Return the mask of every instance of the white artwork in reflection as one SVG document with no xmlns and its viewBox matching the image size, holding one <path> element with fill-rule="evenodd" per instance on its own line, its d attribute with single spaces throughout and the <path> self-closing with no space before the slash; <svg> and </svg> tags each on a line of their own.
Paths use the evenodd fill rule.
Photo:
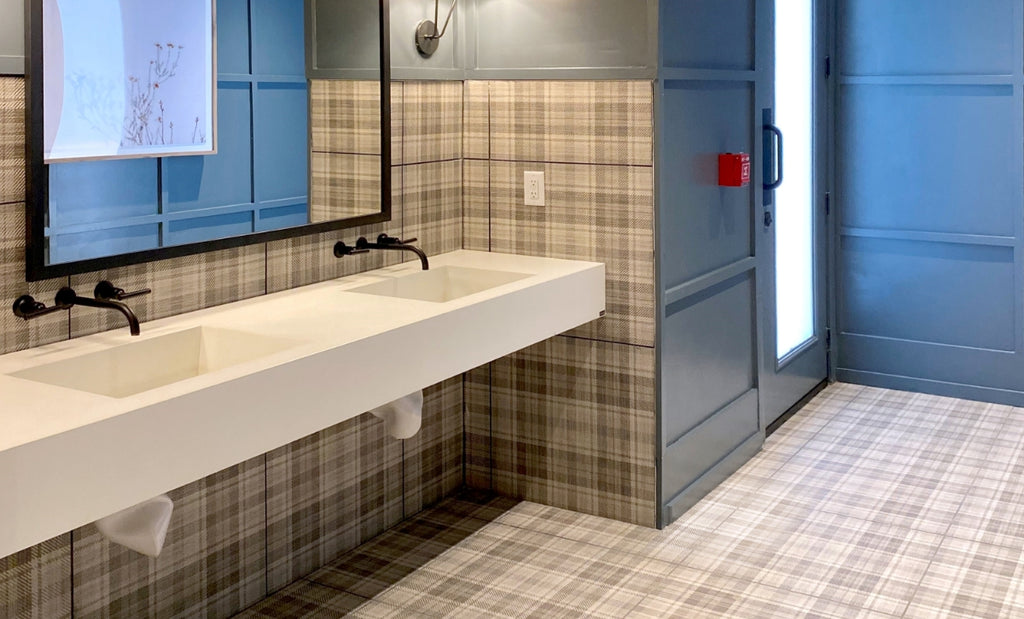
<svg viewBox="0 0 1024 619">
<path fill-rule="evenodd" d="M 43 34 L 44 38 L 44 158 L 46 162 L 214 153 L 214 28 L 212 0 L 44 0 Z"/>
</svg>

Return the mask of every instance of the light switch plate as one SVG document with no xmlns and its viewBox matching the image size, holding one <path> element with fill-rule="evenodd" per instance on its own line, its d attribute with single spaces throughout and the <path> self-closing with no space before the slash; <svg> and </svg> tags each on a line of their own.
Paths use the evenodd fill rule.
<svg viewBox="0 0 1024 619">
<path fill-rule="evenodd" d="M 545 195 L 544 172 L 534 172 L 526 171 L 524 174 L 524 193 L 525 205 L 530 206 L 545 206 Z"/>
</svg>

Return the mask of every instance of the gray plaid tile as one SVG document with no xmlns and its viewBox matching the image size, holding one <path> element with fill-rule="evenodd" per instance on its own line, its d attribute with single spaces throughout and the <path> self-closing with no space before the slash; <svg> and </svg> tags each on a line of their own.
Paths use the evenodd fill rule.
<svg viewBox="0 0 1024 619">
<path fill-rule="evenodd" d="M 311 148 L 314 152 L 380 155 L 380 85 L 378 81 L 342 80 L 317 80 L 310 81 L 311 110 L 310 114 Z M 402 82 L 394 82 L 392 86 L 392 165 L 401 165 L 402 112 Z"/>
<path fill-rule="evenodd" d="M 471 488 L 486 490 L 492 490 L 492 445 L 491 412 L 491 366 L 487 365 L 470 371 L 464 375 L 465 421 L 465 465 L 466 485 Z"/>
<path fill-rule="evenodd" d="M 418 238 L 417 244 L 429 257 L 462 249 L 462 162 L 458 160 L 448 161 L 403 166 L 403 187 L 401 213 L 401 237 L 406 238 Z M 404 261 L 416 260 L 415 255 L 403 253 L 398 259 Z M 397 230 L 393 221 L 389 232 L 396 234 Z"/>
<path fill-rule="evenodd" d="M 489 101 L 490 82 L 484 81 L 465 81 L 464 86 L 463 154 L 464 159 L 490 159 L 490 116 Z"/>
<path fill-rule="evenodd" d="M 0 204 L 25 202 L 25 79 L 18 77 L 0 77 Z"/>
<path fill-rule="evenodd" d="M 563 337 L 557 337 L 493 363 L 491 408 L 493 473 L 494 489 L 501 494 L 623 521 L 653 526 L 655 521 L 654 398 L 654 355 L 652 349 Z"/>
<path fill-rule="evenodd" d="M 11 619 L 71 619 L 71 604 L 71 544 L 70 535 L 66 534 L 0 559 L 0 616 Z"/>
<path fill-rule="evenodd" d="M 490 229 L 491 225 L 490 192 L 490 165 L 487 161 L 467 160 L 463 161 L 463 205 L 462 216 L 463 238 L 463 249 L 482 251 L 490 251 Z"/>
<path fill-rule="evenodd" d="M 310 223 L 319 223 L 375 214 L 381 212 L 381 157 L 377 155 L 314 152 L 311 157 L 312 193 L 310 204 Z"/>
<path fill-rule="evenodd" d="M 1020 594 L 1024 540 L 1012 546 L 998 546 L 955 538 L 947 538 L 940 547 L 906 613 L 906 617 L 1009 617 L 1024 616 L 1024 602 Z"/>
<path fill-rule="evenodd" d="M 258 601 L 265 595 L 265 478 L 264 457 L 259 457 L 173 491 L 169 494 L 176 504 L 164 549 L 159 558 L 149 558 L 106 541 L 91 524 L 74 532 L 74 613 L 76 617 L 205 616 L 229 616 Z"/>
<path fill-rule="evenodd" d="M 320 584 L 366 597 L 372 597 L 403 579 L 484 527 L 514 505 L 514 501 L 483 493 L 461 492 L 402 523 L 311 575 L 309 579 Z"/>
<path fill-rule="evenodd" d="M 152 288 L 152 294 L 134 299 L 129 303 L 142 322 L 149 321 L 258 296 L 266 293 L 266 252 L 263 244 L 244 247 L 76 275 L 71 278 L 71 284 L 80 294 L 90 296 L 96 283 L 102 280 L 109 280 L 128 291 L 143 288 Z M 71 312 L 71 330 L 74 337 L 126 327 L 123 317 L 113 312 L 86 308 L 74 308 Z"/>
<path fill-rule="evenodd" d="M 459 376 L 424 390 L 423 420 L 421 429 L 414 437 L 404 440 L 404 514 L 409 515 L 414 514 L 450 495 L 463 485 L 463 378 Z"/>
<path fill-rule="evenodd" d="M 14 316 L 8 305 L 23 294 L 31 294 L 39 301 L 52 305 L 53 297 L 59 288 L 67 284 L 67 278 L 30 283 L 25 282 L 25 205 L 21 203 L 0 205 L 0 297 L 5 305 L 4 311 L 0 312 L 0 353 L 4 354 L 67 339 L 69 327 L 69 313 L 60 312 L 26 322 Z"/>
<path fill-rule="evenodd" d="M 346 616 L 368 601 L 364 598 L 304 580 L 299 580 L 236 616 L 236 619 L 328 619 Z"/>
<path fill-rule="evenodd" d="M 463 84 L 457 81 L 404 81 L 403 102 L 403 165 L 462 159 L 463 103 Z"/>
<path fill-rule="evenodd" d="M 494 160 L 569 163 L 613 164 L 653 166 L 653 85 L 648 81 L 490 81 L 490 158 Z"/>
<path fill-rule="evenodd" d="M 402 520 L 402 443 L 388 435 L 383 422 L 369 415 L 362 415 L 267 454 L 267 519 L 268 590 L 274 591 L 316 570 Z"/>
<path fill-rule="evenodd" d="M 569 333 L 581 337 L 646 346 L 654 346 L 654 272 L 653 167 L 535 164 L 492 162 L 490 180 L 491 250 L 496 252 L 602 262 L 606 265 L 607 287 L 606 295 L 607 315 Z M 524 206 L 522 174 L 526 171 L 544 171 L 547 203 L 544 208 Z"/>
</svg>

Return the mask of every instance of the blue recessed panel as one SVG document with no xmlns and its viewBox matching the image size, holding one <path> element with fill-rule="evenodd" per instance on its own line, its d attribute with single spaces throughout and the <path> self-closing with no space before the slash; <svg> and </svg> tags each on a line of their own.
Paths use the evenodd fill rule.
<svg viewBox="0 0 1024 619">
<path fill-rule="evenodd" d="M 217 0 L 217 57 L 218 73 L 248 74 L 250 70 L 249 21 L 249 4 L 247 0 Z M 280 4 L 292 4 L 292 2 L 283 2 Z"/>
<path fill-rule="evenodd" d="M 842 242 L 841 266 L 844 277 L 841 304 L 843 332 L 855 334 L 941 344 L 1010 351 L 1015 348 L 1015 273 L 1013 248 L 1006 247 L 846 237 Z"/>
<path fill-rule="evenodd" d="M 853 227 L 1014 236 L 1022 199 L 1022 179 L 1017 154 L 1022 145 L 1013 130 L 1021 113 L 1011 86 L 923 85 L 845 85 L 841 90 L 841 116 L 838 123 L 840 151 L 839 186 L 844 202 L 843 225 Z"/>
<path fill-rule="evenodd" d="M 70 225 L 123 219 L 157 214 L 158 210 L 157 177 L 157 159 L 132 159 L 132 160 L 98 161 L 54 164 L 49 167 L 50 228 L 58 228 Z"/>
<path fill-rule="evenodd" d="M 306 83 L 261 83 L 257 85 L 256 96 L 255 117 L 257 130 L 254 143 L 256 198 L 258 202 L 281 199 L 305 198 L 308 192 L 308 99 Z"/>
<path fill-rule="evenodd" d="M 748 70 L 754 70 L 755 16 L 755 0 L 707 0 L 695 2 L 667 1 L 660 2 L 660 42 L 664 68 L 682 68 Z M 636 10 L 643 11 L 642 3 L 636 2 Z"/>
<path fill-rule="evenodd" d="M 1018 0 L 844 0 L 839 3 L 840 53 L 844 63 L 843 73 L 847 75 L 994 74 L 1010 74 L 1020 65 L 1020 58 L 1015 52 L 1015 40 Z"/>
<path fill-rule="evenodd" d="M 237 236 L 253 232 L 253 214 L 250 210 L 199 218 L 171 221 L 165 226 L 165 245 L 171 246 Z"/>
<path fill-rule="evenodd" d="M 252 0 L 253 73 L 260 75 L 276 75 L 305 76 L 304 3 L 297 0 Z"/>
<path fill-rule="evenodd" d="M 167 213 L 207 207 L 252 203 L 251 116 L 250 84 L 246 83 L 221 83 L 218 92 L 218 127 L 217 154 L 203 157 L 179 157 L 165 159 L 163 167 L 165 206 Z"/>
<path fill-rule="evenodd" d="M 256 224 L 256 231 L 263 231 L 276 230 L 304 225 L 309 223 L 309 216 L 308 205 L 305 202 L 293 205 L 267 208 L 260 211 L 260 216 Z"/>
<path fill-rule="evenodd" d="M 55 235 L 50 239 L 49 264 L 57 264 L 159 248 L 159 224 L 150 224 L 61 235 Z"/>
</svg>

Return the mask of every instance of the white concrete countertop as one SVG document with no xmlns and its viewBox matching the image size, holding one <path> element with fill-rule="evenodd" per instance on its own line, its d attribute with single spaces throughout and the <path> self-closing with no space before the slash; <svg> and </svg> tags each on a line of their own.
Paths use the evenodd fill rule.
<svg viewBox="0 0 1024 619">
<path fill-rule="evenodd" d="M 418 272 L 421 266 L 414 262 L 146 323 L 139 338 L 122 329 L 0 356 L 0 558 L 358 415 L 376 407 L 600 317 L 605 307 L 605 276 L 603 264 L 466 251 L 431 257 L 431 269 L 450 266 L 522 273 L 529 277 L 443 303 L 349 292 L 354 288 Z M 284 350 L 125 397 L 111 397 L 12 376 L 42 366 L 198 327 L 222 329 L 288 341 Z"/>
</svg>

